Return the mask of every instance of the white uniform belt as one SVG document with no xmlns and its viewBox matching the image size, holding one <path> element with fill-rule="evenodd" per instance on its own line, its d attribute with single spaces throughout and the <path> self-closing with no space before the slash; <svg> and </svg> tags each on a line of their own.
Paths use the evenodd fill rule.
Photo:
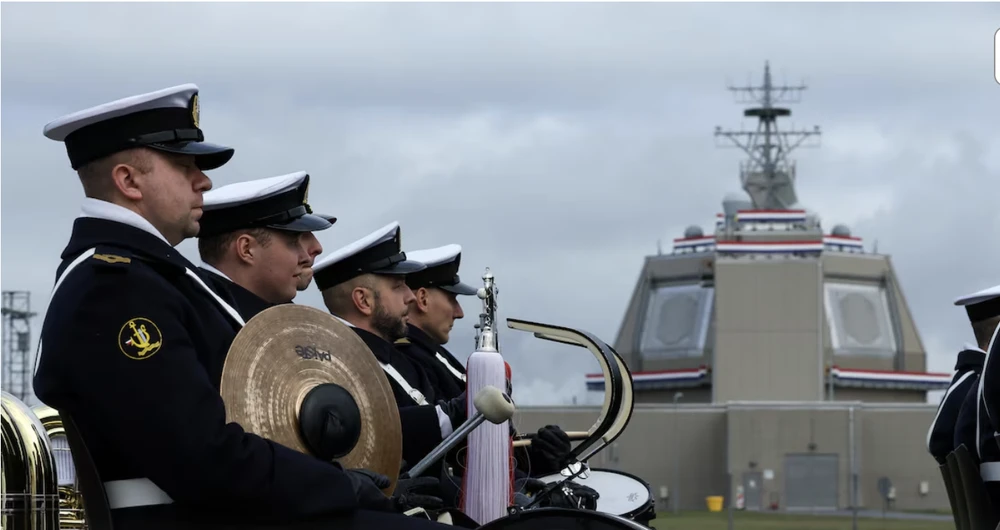
<svg viewBox="0 0 1000 530">
<path fill-rule="evenodd" d="M 120 480 L 104 482 L 104 486 L 110 509 L 115 509 L 155 505 L 170 504 L 174 502 L 166 493 L 147 478 Z"/>
<path fill-rule="evenodd" d="M 1000 481 L 1000 461 L 996 462 L 984 462 L 980 464 L 980 471 L 981 479 L 985 482 L 995 482 Z"/>
</svg>

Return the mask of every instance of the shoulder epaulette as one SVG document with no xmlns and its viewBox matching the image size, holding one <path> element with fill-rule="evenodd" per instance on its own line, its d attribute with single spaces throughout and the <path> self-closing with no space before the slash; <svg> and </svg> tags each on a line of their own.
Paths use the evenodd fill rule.
<svg viewBox="0 0 1000 530">
<path fill-rule="evenodd" d="M 410 340 L 409 339 L 404 337 L 404 338 L 397 339 L 394 343 L 396 345 L 406 345 L 410 344 Z"/>
<path fill-rule="evenodd" d="M 123 268 L 130 266 L 133 260 L 133 255 L 129 250 L 115 247 L 105 246 L 98 246 L 89 261 L 94 265 L 102 267 Z"/>
</svg>

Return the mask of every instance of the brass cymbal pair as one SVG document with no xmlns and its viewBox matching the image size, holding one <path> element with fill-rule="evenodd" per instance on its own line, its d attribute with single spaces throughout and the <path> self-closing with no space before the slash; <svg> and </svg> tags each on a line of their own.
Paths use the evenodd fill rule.
<svg viewBox="0 0 1000 530">
<path fill-rule="evenodd" d="M 390 384 L 374 354 L 350 327 L 326 312 L 303 305 L 282 304 L 260 312 L 247 322 L 234 339 L 224 365 L 221 383 L 221 394 L 227 410 L 227 421 L 239 423 L 245 430 L 306 454 L 318 456 L 302 433 L 300 417 L 304 402 L 322 385 L 332 384 L 344 388 L 353 400 L 360 418 L 360 432 L 352 450 L 336 460 L 345 468 L 364 468 L 390 477 L 391 485 L 382 491 L 389 496 L 395 489 L 402 459 L 402 436 L 399 414 Z"/>
</svg>

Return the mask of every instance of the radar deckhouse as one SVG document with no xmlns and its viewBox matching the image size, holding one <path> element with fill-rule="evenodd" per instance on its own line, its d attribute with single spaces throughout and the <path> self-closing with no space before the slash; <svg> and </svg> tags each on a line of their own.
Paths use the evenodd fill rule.
<svg viewBox="0 0 1000 530">
<path fill-rule="evenodd" d="M 726 138 L 749 155 L 740 165 L 740 179 L 745 193 L 727 193 L 711 231 L 690 225 L 669 251 L 647 256 L 614 344 L 632 371 L 638 402 L 669 403 L 682 388 L 685 402 L 850 400 L 888 402 L 926 402 L 926 391 L 946 388 L 951 374 L 926 373 L 926 354 L 889 257 L 866 251 L 862 240 L 841 224 L 826 233 L 818 215 L 802 206 L 795 190 L 795 166 L 790 153 L 821 134 L 819 130 L 779 130 L 778 119 L 792 115 L 782 104 L 794 101 L 806 86 L 775 85 L 766 62 L 762 85 L 728 89 L 755 103 L 743 115 L 758 119 L 756 131 L 715 131 L 715 138 Z M 587 378 L 588 390 L 604 390 L 599 373 Z"/>
</svg>

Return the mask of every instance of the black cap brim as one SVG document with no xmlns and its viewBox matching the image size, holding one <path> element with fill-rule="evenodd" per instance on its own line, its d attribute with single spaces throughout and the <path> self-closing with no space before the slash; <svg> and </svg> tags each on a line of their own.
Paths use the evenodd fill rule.
<svg viewBox="0 0 1000 530">
<path fill-rule="evenodd" d="M 311 214 L 307 214 L 285 223 L 278 223 L 266 225 L 267 227 L 279 230 L 298 232 L 311 232 L 324 230 L 331 227 L 336 222 L 336 218 L 328 216 Z"/>
<path fill-rule="evenodd" d="M 151 144 L 144 146 L 146 147 L 169 153 L 188 155 L 193 155 L 199 168 L 204 171 L 216 169 L 226 164 L 234 156 L 234 149 L 229 147 L 219 145 L 206 142 L 176 142 L 167 144 Z"/>
<path fill-rule="evenodd" d="M 478 289 L 465 283 L 460 282 L 454 285 L 443 285 L 437 286 L 441 289 L 458 295 L 474 295 L 478 293 Z"/>
<path fill-rule="evenodd" d="M 425 269 L 427 266 L 420 262 L 404 260 L 393 264 L 387 267 L 370 272 L 375 274 L 386 275 L 402 275 L 414 273 Z"/>
</svg>

